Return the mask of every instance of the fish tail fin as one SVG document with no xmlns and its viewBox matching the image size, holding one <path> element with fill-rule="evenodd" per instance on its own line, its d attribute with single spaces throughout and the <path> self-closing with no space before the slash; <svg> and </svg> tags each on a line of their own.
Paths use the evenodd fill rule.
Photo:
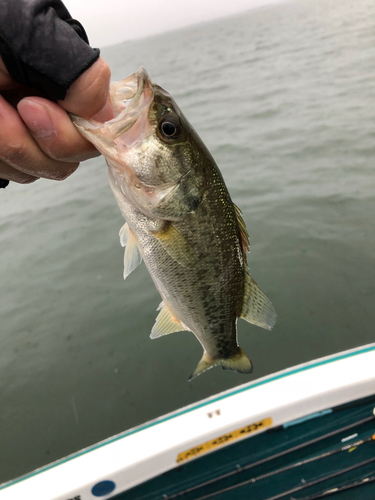
<svg viewBox="0 0 375 500">
<path fill-rule="evenodd" d="M 217 365 L 221 365 L 223 369 L 227 369 L 236 371 L 240 373 L 248 374 L 253 371 L 253 367 L 252 363 L 242 348 L 238 347 L 237 352 L 232 356 L 228 358 L 223 358 L 219 359 L 210 357 L 205 351 L 195 370 L 189 378 L 189 381 L 204 372 Z"/>
</svg>

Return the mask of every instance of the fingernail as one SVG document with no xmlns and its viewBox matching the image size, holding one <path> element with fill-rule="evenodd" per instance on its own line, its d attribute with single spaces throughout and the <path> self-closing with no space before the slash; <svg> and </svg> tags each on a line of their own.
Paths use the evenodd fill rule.
<svg viewBox="0 0 375 500">
<path fill-rule="evenodd" d="M 112 106 L 110 101 L 108 100 L 103 108 L 97 113 L 93 116 L 91 118 L 96 121 L 100 123 L 103 123 L 112 119 L 113 117 L 113 111 Z"/>
<path fill-rule="evenodd" d="M 44 138 L 50 136 L 56 132 L 48 110 L 42 105 L 28 98 L 23 98 L 20 102 L 17 107 L 19 113 L 26 126 L 28 127 L 33 135 L 40 138 Z"/>
</svg>

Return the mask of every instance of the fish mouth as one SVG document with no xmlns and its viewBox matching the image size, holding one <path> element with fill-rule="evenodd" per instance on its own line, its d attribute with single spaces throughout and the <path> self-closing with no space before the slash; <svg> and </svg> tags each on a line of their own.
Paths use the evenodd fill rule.
<svg viewBox="0 0 375 500">
<path fill-rule="evenodd" d="M 114 118 L 109 122 L 112 130 L 112 136 L 114 139 L 127 132 L 143 114 L 148 116 L 149 109 L 154 97 L 154 91 L 152 83 L 145 68 L 140 67 L 137 72 L 121 81 L 111 83 L 110 94 L 114 114 Z"/>
</svg>

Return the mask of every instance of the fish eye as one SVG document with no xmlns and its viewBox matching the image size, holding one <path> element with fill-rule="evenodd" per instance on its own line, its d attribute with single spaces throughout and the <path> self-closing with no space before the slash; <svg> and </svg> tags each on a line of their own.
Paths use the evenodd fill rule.
<svg viewBox="0 0 375 500">
<path fill-rule="evenodd" d="M 166 139 L 174 139 L 178 138 L 181 134 L 181 127 L 178 118 L 173 116 L 168 116 L 163 119 L 159 124 L 159 129 L 162 136 Z"/>
<path fill-rule="evenodd" d="M 171 124 L 173 123 L 165 121 L 161 126 L 163 132 L 165 136 L 171 137 L 175 135 L 177 130 L 174 124 Z"/>
</svg>

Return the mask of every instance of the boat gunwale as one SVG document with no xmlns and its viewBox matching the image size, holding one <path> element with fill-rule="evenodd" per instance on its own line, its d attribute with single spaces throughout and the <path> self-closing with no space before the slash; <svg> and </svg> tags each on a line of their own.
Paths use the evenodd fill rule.
<svg viewBox="0 0 375 500">
<path fill-rule="evenodd" d="M 166 414 L 115 435 L 88 447 L 73 453 L 69 455 L 28 473 L 6 482 L 0 485 L 0 491 L 52 469 L 115 442 L 155 426 L 204 407 L 263 385 L 319 367 L 331 363 L 370 352 L 375 351 L 375 343 L 369 344 L 312 360 L 265 376 L 253 381 L 240 385 L 186 406 L 182 408 Z"/>
</svg>

